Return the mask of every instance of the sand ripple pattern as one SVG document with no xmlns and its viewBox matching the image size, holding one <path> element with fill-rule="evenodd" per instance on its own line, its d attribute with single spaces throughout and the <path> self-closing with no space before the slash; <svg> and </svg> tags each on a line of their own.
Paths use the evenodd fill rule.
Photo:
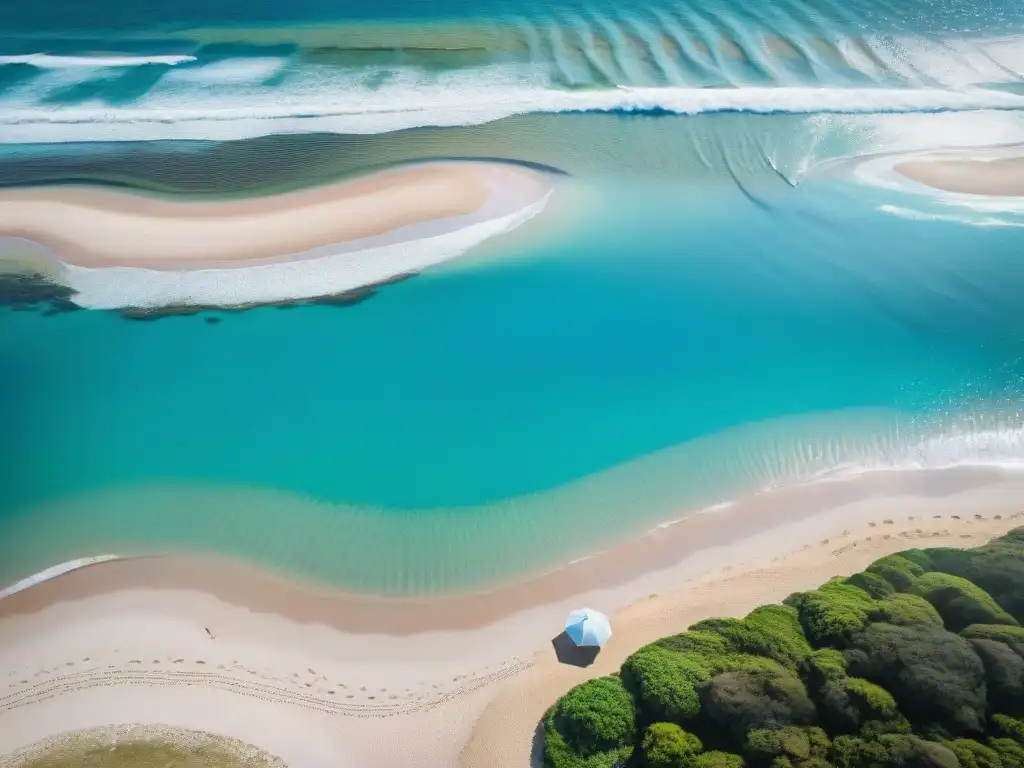
<svg viewBox="0 0 1024 768">
<path fill-rule="evenodd" d="M 33 675 L 54 675 L 35 684 L 16 671 L 9 674 L 17 680 L 7 685 L 15 691 L 0 697 L 0 713 L 40 703 L 58 696 L 97 688 L 138 685 L 154 688 L 190 686 L 219 690 L 276 704 L 283 704 L 317 713 L 358 718 L 381 718 L 425 712 L 454 702 L 480 689 L 516 676 L 532 666 L 535 661 L 515 659 L 501 663 L 499 668 L 473 675 L 457 676 L 450 687 L 400 700 L 392 693 L 386 701 L 376 701 L 377 695 L 366 695 L 366 690 L 353 692 L 342 684 L 332 687 L 314 687 L 312 683 L 298 682 L 299 674 L 294 672 L 291 679 L 272 675 L 237 664 L 230 670 L 223 664 L 212 670 L 203 669 L 208 663 L 201 659 L 169 658 L 170 666 L 184 665 L 180 668 L 168 668 L 160 661 L 130 660 L 127 664 L 94 666 L 76 672 L 54 673 L 61 667 L 39 671 Z M 75 667 L 75 662 L 66 662 L 66 668 Z M 364 695 L 364 701 L 356 701 L 358 695 Z"/>
</svg>

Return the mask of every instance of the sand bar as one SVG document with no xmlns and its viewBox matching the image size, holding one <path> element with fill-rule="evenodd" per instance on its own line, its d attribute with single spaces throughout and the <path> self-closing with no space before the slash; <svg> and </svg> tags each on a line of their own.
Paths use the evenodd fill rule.
<svg viewBox="0 0 1024 768">
<path fill-rule="evenodd" d="M 994 196 L 1024 196 L 1024 156 L 989 159 L 952 159 L 940 158 L 904 161 L 893 166 L 896 172 L 916 182 L 945 191 L 963 194 Z"/>
<path fill-rule="evenodd" d="M 481 604 L 454 598 L 437 621 L 418 632 L 387 632 L 404 606 L 390 600 L 377 600 L 379 615 L 360 614 L 345 597 L 299 588 L 286 596 L 268 589 L 272 576 L 237 584 L 211 564 L 194 580 L 189 563 L 168 558 L 104 563 L 69 572 L 0 601 L 0 754 L 20 749 L 55 732 L 140 721 L 223 733 L 281 756 L 293 768 L 333 766 L 528 766 L 537 719 L 556 697 L 581 680 L 612 671 L 638 646 L 711 615 L 737 615 L 835 575 L 857 571 L 882 554 L 914 546 L 974 546 L 1019 524 L 1024 476 L 986 471 L 961 471 L 880 474 L 855 481 L 815 483 L 801 515 L 787 512 L 799 497 L 785 493 L 760 509 L 761 519 L 705 515 L 726 533 L 699 552 L 682 553 L 675 565 L 631 577 L 618 570 L 619 583 L 557 600 L 549 592 L 559 580 L 554 573 L 532 588 L 532 605 L 516 611 L 510 591 L 493 593 Z M 615 634 L 594 665 L 583 670 L 558 664 L 550 643 L 568 606 L 578 602 L 614 611 Z M 645 537 L 649 542 L 678 531 L 693 533 L 683 521 Z M 604 556 L 606 568 L 615 569 L 616 548 Z M 507 611 L 502 618 L 483 610 L 493 605 Z M 155 561 L 168 566 L 158 573 L 148 570 Z"/>
<path fill-rule="evenodd" d="M 43 187 L 0 190 L 0 236 L 20 237 L 42 245 L 63 262 L 83 267 L 144 266 L 150 269 L 194 269 L 200 266 L 245 266 L 261 260 L 294 257 L 326 245 L 353 242 L 408 228 L 405 241 L 423 234 L 417 227 L 463 216 L 462 227 L 495 213 L 486 205 L 511 189 L 526 201 L 513 201 L 512 208 L 543 197 L 550 187 L 542 174 L 509 164 L 474 162 L 438 162 L 397 168 L 350 181 L 278 195 L 226 201 L 184 201 L 94 187 Z"/>
</svg>

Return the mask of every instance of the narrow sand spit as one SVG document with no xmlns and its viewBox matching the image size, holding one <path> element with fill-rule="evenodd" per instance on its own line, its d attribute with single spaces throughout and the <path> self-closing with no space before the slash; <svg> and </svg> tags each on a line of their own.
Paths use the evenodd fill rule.
<svg viewBox="0 0 1024 768">
<path fill-rule="evenodd" d="M 32 187 L 0 190 L 0 234 L 24 238 L 45 246 L 63 262 L 86 267 L 117 266 L 144 266 L 154 269 L 189 269 L 199 267 L 241 265 L 270 258 L 286 258 L 328 244 L 337 244 L 379 235 L 392 230 L 477 212 L 504 185 L 531 181 L 539 192 L 545 186 L 539 174 L 516 166 L 473 162 L 439 162 L 403 167 L 336 184 L 277 195 L 225 201 L 184 201 L 94 187 Z"/>
<path fill-rule="evenodd" d="M 953 193 L 992 196 L 1024 196 L 1024 156 L 987 159 L 968 159 L 934 158 L 900 162 L 893 167 L 896 172 L 918 183 Z"/>
<path fill-rule="evenodd" d="M 377 607 L 348 613 L 357 600 L 310 591 L 305 600 L 279 600 L 262 580 L 250 581 L 245 593 L 230 579 L 220 584 L 210 566 L 197 590 L 171 557 L 160 579 L 147 560 L 100 563 L 65 573 L 0 600 L 0 754 L 14 751 L 58 732 L 124 723 L 155 723 L 225 734 L 277 755 L 293 768 L 329 766 L 527 767 L 540 715 L 558 696 L 582 680 L 614 671 L 633 649 L 706 617 L 738 615 L 836 575 L 853 573 L 883 554 L 915 546 L 975 546 L 1020 524 L 1021 474 L 971 471 L 921 473 L 894 490 L 890 480 L 864 479 L 856 500 L 840 492 L 848 481 L 813 484 L 836 489 L 834 497 L 816 496 L 818 508 L 798 519 L 782 514 L 793 506 L 794 496 L 781 494 L 779 508 L 761 507 L 761 519 L 712 514 L 702 516 L 729 534 L 667 568 L 620 575 L 619 583 L 562 596 L 551 590 L 559 571 L 533 581 L 531 606 L 516 609 L 513 586 L 492 591 L 486 603 L 508 608 L 511 616 L 465 615 L 480 608 L 470 595 L 445 601 L 421 632 L 388 633 L 402 602 L 360 599 Z M 559 665 L 551 645 L 567 608 L 580 603 L 613 611 L 614 635 L 593 666 L 584 669 Z M 696 520 L 683 521 L 643 537 L 655 549 L 659 540 L 685 540 Z M 616 554 L 614 550 L 580 564 L 605 560 L 613 571 Z M 140 567 L 141 580 L 132 579 L 131 567 Z"/>
<path fill-rule="evenodd" d="M 282 194 L 227 201 L 185 201 L 93 187 L 34 187 L 0 190 L 0 239 L 38 244 L 46 251 L 35 270 L 76 291 L 70 299 L 81 306 L 98 309 L 180 306 L 231 306 L 329 296 L 393 279 L 454 258 L 490 238 L 517 227 L 543 209 L 552 191 L 551 178 L 540 172 L 501 162 L 448 161 L 407 165 L 346 182 Z"/>
</svg>

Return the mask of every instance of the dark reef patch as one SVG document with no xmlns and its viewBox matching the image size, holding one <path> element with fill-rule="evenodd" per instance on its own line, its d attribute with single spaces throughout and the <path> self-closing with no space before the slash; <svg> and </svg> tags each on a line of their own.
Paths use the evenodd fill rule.
<svg viewBox="0 0 1024 768">
<path fill-rule="evenodd" d="M 381 287 L 413 278 L 419 273 L 406 273 L 369 285 L 334 294 L 275 302 L 256 302 L 231 306 L 209 305 L 177 305 L 155 308 L 126 308 L 115 311 L 124 319 L 138 321 L 153 321 L 165 318 L 204 315 L 203 322 L 213 325 L 223 322 L 223 314 L 262 308 L 291 309 L 307 306 L 350 307 L 363 302 L 375 295 Z M 73 289 L 55 283 L 43 276 L 11 273 L 0 275 L 0 307 L 9 307 L 12 311 L 40 313 L 45 318 L 83 309 L 72 301 Z"/>
<path fill-rule="evenodd" d="M 39 311 L 45 316 L 53 316 L 81 309 L 70 298 L 75 294 L 74 290 L 58 284 L 39 274 L 0 273 L 0 306 L 6 306 L 16 311 Z"/>
<path fill-rule="evenodd" d="M 287 300 L 275 302 L 258 302 L 230 306 L 210 305 L 176 305 L 154 308 L 126 308 L 119 311 L 120 316 L 125 319 L 139 321 L 153 321 L 169 317 L 191 316 L 214 312 L 219 313 L 238 312 L 267 307 L 279 309 L 290 309 L 307 306 L 349 307 L 365 301 L 375 295 L 381 287 L 407 280 L 416 276 L 419 273 L 404 273 L 379 282 L 342 292 L 315 297 Z M 215 315 L 209 315 L 203 318 L 207 324 L 218 324 L 225 318 Z"/>
</svg>

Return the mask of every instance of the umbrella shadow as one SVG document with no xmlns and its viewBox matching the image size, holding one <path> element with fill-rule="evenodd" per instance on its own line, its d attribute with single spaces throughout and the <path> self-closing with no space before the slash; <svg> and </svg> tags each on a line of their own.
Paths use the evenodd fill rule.
<svg viewBox="0 0 1024 768">
<path fill-rule="evenodd" d="M 552 645 L 555 651 L 557 660 L 561 663 L 579 667 L 587 667 L 593 664 L 600 651 L 600 647 L 590 646 L 577 646 L 564 630 L 562 633 L 552 639 Z"/>
</svg>

